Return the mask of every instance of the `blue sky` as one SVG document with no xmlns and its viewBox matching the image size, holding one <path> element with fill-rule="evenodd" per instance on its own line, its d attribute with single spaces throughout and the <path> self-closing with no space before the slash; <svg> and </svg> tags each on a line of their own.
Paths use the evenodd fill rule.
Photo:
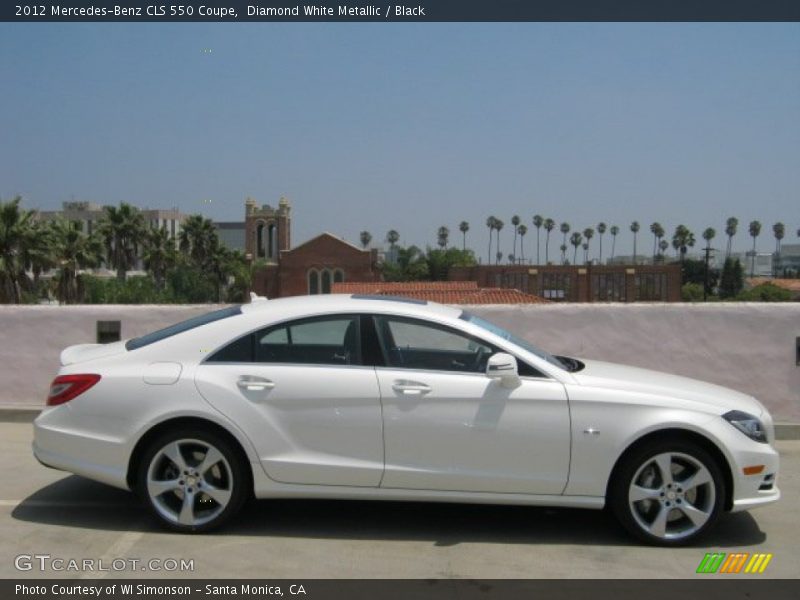
<svg viewBox="0 0 800 600">
<path fill-rule="evenodd" d="M 645 233 L 655 219 L 670 230 L 684 222 L 698 234 L 709 224 L 722 233 L 725 216 L 736 215 L 742 223 L 738 246 L 746 247 L 746 222 L 757 218 L 765 225 L 759 248 L 772 249 L 771 224 L 783 220 L 793 243 L 800 216 L 800 24 L 16 24 L 0 23 L 0 199 L 21 194 L 29 208 L 55 208 L 70 198 L 200 211 L 217 220 L 242 220 L 245 196 L 274 205 L 282 193 L 294 204 L 294 240 L 298 243 L 325 229 L 354 241 L 364 228 L 381 240 L 389 228 L 398 229 L 405 243 L 434 244 L 436 228 L 447 224 L 456 240 L 461 219 L 472 223 L 467 242 L 482 256 L 487 244 L 486 217 L 492 213 L 506 221 L 502 247 L 511 250 L 510 217 L 516 213 L 528 224 L 536 212 L 581 229 L 601 221 L 622 226 L 617 252 L 630 251 L 629 222 L 639 220 Z M 535 236 L 528 236 L 528 256 Z"/>
</svg>

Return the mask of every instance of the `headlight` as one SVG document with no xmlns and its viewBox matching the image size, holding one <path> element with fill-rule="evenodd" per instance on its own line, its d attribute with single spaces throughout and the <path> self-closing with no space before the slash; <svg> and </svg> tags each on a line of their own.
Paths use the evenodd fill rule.
<svg viewBox="0 0 800 600">
<path fill-rule="evenodd" d="M 755 441 L 763 443 L 767 443 L 768 441 L 765 427 L 757 417 L 741 411 L 735 410 L 722 415 L 724 419 L 747 436 Z"/>
</svg>

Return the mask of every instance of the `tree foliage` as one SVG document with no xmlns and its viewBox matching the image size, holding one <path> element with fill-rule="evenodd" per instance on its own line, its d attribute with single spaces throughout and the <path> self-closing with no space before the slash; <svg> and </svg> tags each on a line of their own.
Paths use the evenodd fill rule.
<svg viewBox="0 0 800 600">
<path fill-rule="evenodd" d="M 787 290 L 780 287 L 770 282 L 767 282 L 742 292 L 737 296 L 736 300 L 747 301 L 774 302 L 785 302 L 791 300 L 791 293 Z"/>
<path fill-rule="evenodd" d="M 725 261 L 720 279 L 718 292 L 721 299 L 730 299 L 735 297 L 742 291 L 744 283 L 743 280 L 743 268 L 739 260 L 728 257 Z"/>
</svg>

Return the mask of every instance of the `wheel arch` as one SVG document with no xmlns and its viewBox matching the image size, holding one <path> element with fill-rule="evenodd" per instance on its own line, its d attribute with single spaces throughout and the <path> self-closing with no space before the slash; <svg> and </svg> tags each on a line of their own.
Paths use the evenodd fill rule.
<svg viewBox="0 0 800 600">
<path fill-rule="evenodd" d="M 611 488 L 625 459 L 632 453 L 646 445 L 655 442 L 680 440 L 694 442 L 711 455 L 716 461 L 723 475 L 725 489 L 724 510 L 729 511 L 733 508 L 734 488 L 733 475 L 729 461 L 719 446 L 711 439 L 695 431 L 673 427 L 648 432 L 632 442 L 622 451 L 615 462 L 607 482 L 605 497 L 607 503 L 610 496 Z"/>
<path fill-rule="evenodd" d="M 249 477 L 248 487 L 251 494 L 253 490 L 253 467 L 247 453 L 240 440 L 225 427 L 211 420 L 194 416 L 180 416 L 170 418 L 153 425 L 137 441 L 130 455 L 126 475 L 126 482 L 130 490 L 136 490 L 136 480 L 142 457 L 151 442 L 159 436 L 172 429 L 183 427 L 189 427 L 210 432 L 219 435 L 228 441 L 242 462 Z"/>
</svg>

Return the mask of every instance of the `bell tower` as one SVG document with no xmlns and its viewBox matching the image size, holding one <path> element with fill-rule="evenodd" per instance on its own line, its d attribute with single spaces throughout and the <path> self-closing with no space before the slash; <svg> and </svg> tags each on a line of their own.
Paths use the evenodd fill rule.
<svg viewBox="0 0 800 600">
<path fill-rule="evenodd" d="M 268 264 L 279 264 L 281 251 L 289 250 L 291 246 L 291 207 L 288 199 L 282 196 L 277 209 L 269 205 L 258 206 L 257 202 L 248 196 L 245 202 L 245 246 L 246 252 L 255 261 L 265 260 Z"/>
</svg>

